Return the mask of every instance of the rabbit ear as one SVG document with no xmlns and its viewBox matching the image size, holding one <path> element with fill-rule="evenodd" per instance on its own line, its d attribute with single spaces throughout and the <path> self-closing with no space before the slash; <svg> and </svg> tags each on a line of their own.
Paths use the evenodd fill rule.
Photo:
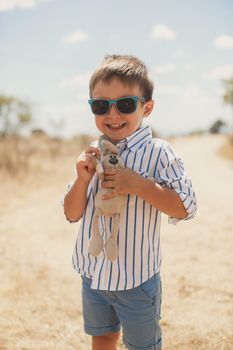
<svg viewBox="0 0 233 350">
<path fill-rule="evenodd" d="M 107 153 L 108 150 L 109 152 L 117 155 L 119 151 L 118 152 L 118 148 L 115 145 L 110 142 L 106 140 L 102 139 L 100 142 L 100 148 L 103 153 Z"/>
</svg>

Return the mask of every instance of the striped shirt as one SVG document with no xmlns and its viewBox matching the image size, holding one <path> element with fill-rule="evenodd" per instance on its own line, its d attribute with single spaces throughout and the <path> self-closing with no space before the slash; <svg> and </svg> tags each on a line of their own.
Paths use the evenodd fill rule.
<svg viewBox="0 0 233 350">
<path fill-rule="evenodd" d="M 88 244 L 91 233 L 91 228 L 94 211 L 94 199 L 100 185 L 97 174 L 95 174 L 92 179 L 89 185 L 87 195 L 87 205 L 82 217 L 73 255 L 73 265 L 75 270 L 82 275 L 92 279 L 91 289 L 118 291 L 134 288 L 150 278 L 160 270 L 161 260 L 160 234 L 161 216 L 161 212 L 141 198 L 136 195 L 128 195 L 127 200 L 127 204 L 120 216 L 120 221 L 118 239 L 119 256 L 116 260 L 112 262 L 107 259 L 104 252 L 97 257 L 91 256 L 88 252 Z M 124 160 L 125 166 L 131 169 L 146 178 L 153 179 L 162 186 L 174 189 L 179 195 L 188 214 L 187 219 L 191 218 L 195 215 L 196 209 L 196 203 L 195 194 L 192 188 L 191 181 L 184 171 L 183 162 L 175 153 L 169 143 L 163 140 L 152 138 L 151 128 L 148 126 L 141 126 L 141 128 L 125 139 L 117 144 L 122 159 Z M 104 241 L 108 238 L 111 232 L 112 218 L 101 216 L 99 225 Z M 170 218 L 171 222 L 178 221 L 178 219 Z"/>
</svg>

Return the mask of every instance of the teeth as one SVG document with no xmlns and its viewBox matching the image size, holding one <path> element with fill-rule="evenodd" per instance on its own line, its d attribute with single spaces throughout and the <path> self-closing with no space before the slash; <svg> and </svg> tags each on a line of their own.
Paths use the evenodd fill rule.
<svg viewBox="0 0 233 350">
<path fill-rule="evenodd" d="M 110 126 L 112 128 L 118 128 L 123 126 L 125 124 L 123 123 L 119 124 L 110 124 L 112 125 L 108 124 L 108 126 Z"/>
</svg>

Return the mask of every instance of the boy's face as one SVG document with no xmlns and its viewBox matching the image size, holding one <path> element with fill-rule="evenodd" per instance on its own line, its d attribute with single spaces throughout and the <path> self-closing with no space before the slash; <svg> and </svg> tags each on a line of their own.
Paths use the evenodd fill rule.
<svg viewBox="0 0 233 350">
<path fill-rule="evenodd" d="M 136 111 L 131 114 L 121 114 L 117 109 L 115 105 L 111 105 L 109 112 L 105 115 L 96 115 L 95 120 L 97 128 L 105 135 L 111 139 L 115 141 L 119 141 L 132 134 L 139 128 L 142 122 L 143 118 L 148 116 L 152 111 L 154 102 L 150 101 L 143 103 L 138 100 Z M 132 86 L 123 84 L 119 79 L 113 78 L 109 83 L 105 83 L 101 81 L 97 82 L 93 90 L 92 95 L 92 99 L 98 99 L 100 98 L 108 100 L 114 100 L 119 98 L 131 96 L 135 96 L 142 97 L 142 93 L 140 89 L 136 84 Z"/>
</svg>

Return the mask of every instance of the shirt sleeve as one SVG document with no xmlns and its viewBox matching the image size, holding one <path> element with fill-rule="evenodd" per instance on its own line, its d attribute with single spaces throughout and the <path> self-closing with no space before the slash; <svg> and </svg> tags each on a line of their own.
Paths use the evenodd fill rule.
<svg viewBox="0 0 233 350">
<path fill-rule="evenodd" d="M 167 143 L 163 148 L 161 152 L 161 155 L 158 166 L 158 182 L 161 186 L 170 188 L 175 190 L 179 196 L 188 214 L 185 220 L 190 219 L 194 217 L 197 209 L 196 198 L 195 193 L 193 189 L 191 180 L 186 173 L 184 169 L 184 165 L 181 159 L 174 151 L 171 145 Z M 175 224 L 181 220 L 177 218 L 169 217 L 169 223 Z"/>
</svg>

